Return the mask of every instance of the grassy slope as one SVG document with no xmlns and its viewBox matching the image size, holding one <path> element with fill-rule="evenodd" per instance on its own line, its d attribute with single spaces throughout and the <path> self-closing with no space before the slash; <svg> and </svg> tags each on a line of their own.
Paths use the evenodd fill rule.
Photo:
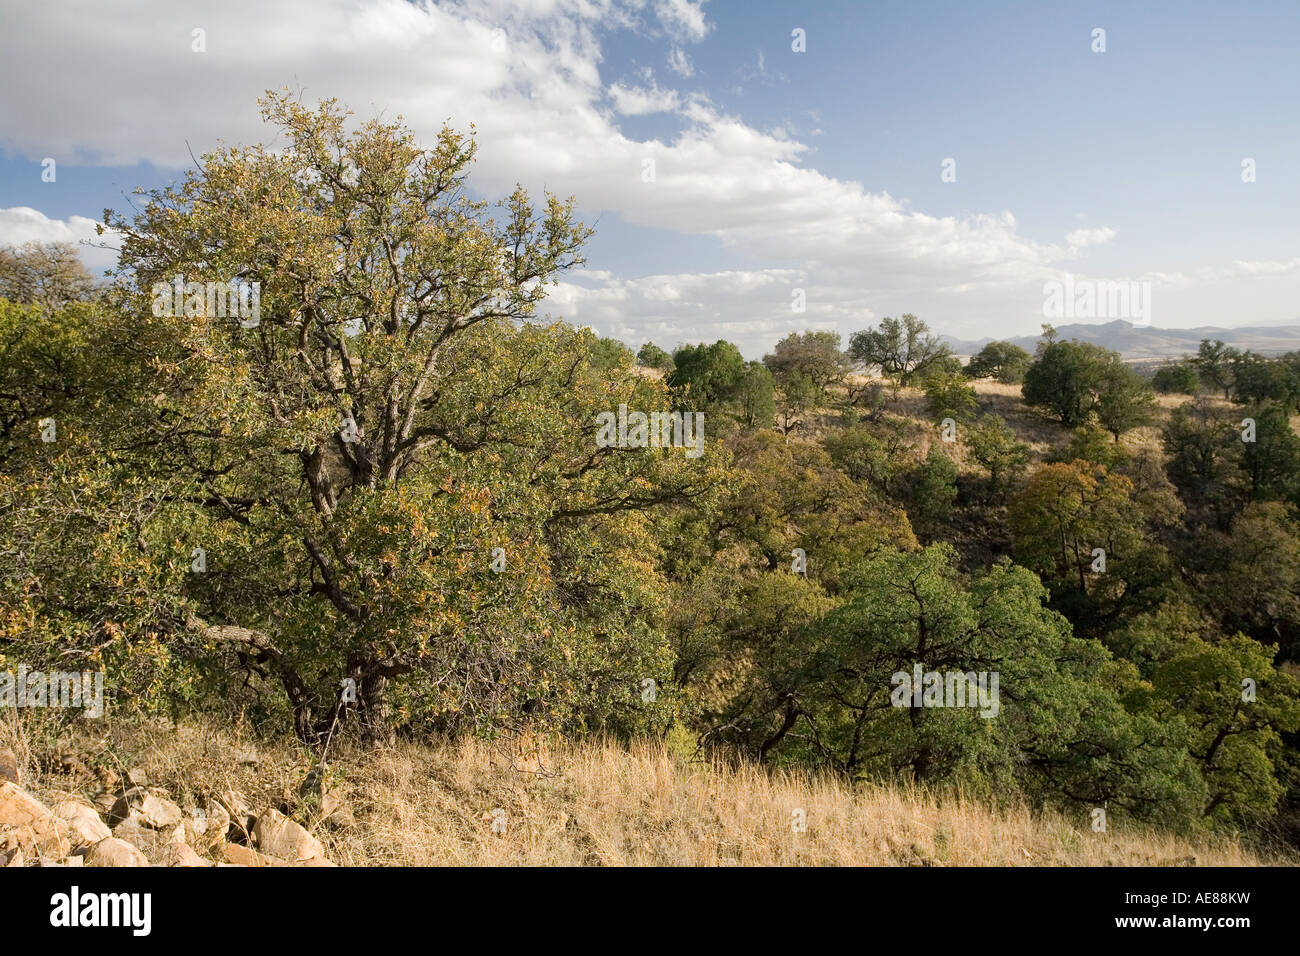
<svg viewBox="0 0 1300 956">
<path fill-rule="evenodd" d="M 314 827 L 333 859 L 344 865 L 792 865 L 1254 865 L 1264 861 L 1228 841 L 1200 842 L 1114 825 L 1105 833 L 1093 833 L 1087 818 L 1031 813 L 1020 805 L 997 813 L 973 801 L 898 788 L 854 788 L 837 779 L 771 772 L 748 764 L 734 768 L 689 763 L 653 746 L 624 747 L 599 741 L 521 753 L 516 749 L 469 741 L 453 745 L 402 744 L 393 750 L 369 753 L 343 745 L 330 759 L 330 779 L 351 804 L 358 824 L 349 828 Z M 224 728 L 110 723 L 98 739 L 77 739 L 74 747 L 89 765 L 141 767 L 182 806 L 234 788 L 245 794 L 255 812 L 288 800 L 304 822 L 313 823 L 309 807 L 293 806 L 295 791 L 311 766 L 312 756 L 289 742 L 258 744 L 258 765 L 243 764 L 249 746 Z M 93 791 L 57 773 L 37 773 L 30 789 L 49 800 L 60 790 Z M 499 807 L 509 815 L 506 835 L 493 835 L 490 814 Z M 798 807 L 806 811 L 807 833 L 793 833 L 790 813 Z"/>
</svg>

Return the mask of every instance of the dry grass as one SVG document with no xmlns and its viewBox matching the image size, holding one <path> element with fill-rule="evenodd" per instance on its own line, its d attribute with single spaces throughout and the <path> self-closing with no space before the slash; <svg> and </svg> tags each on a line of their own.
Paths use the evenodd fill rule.
<svg viewBox="0 0 1300 956">
<path fill-rule="evenodd" d="M 368 752 L 345 746 L 332 757 L 330 778 L 355 809 L 356 827 L 315 829 L 335 861 L 347 865 L 1187 865 L 1258 865 L 1260 857 L 1230 841 L 1194 842 L 1164 834 L 1113 825 L 1108 833 L 1092 833 L 1086 818 L 1032 813 L 1022 805 L 998 813 L 961 796 L 943 799 L 909 788 L 853 787 L 836 778 L 686 762 L 656 745 L 623 746 L 603 742 L 537 748 L 522 758 L 517 750 L 466 741 L 447 745 L 402 744 L 388 751 Z M 117 761 L 140 768 L 184 805 L 231 788 L 244 792 L 255 811 L 290 799 L 314 758 L 291 741 L 259 745 L 257 767 L 247 765 L 248 743 L 228 730 L 207 727 L 122 724 L 98 740 L 80 739 L 73 744 L 93 761 Z M 32 784 L 38 794 L 73 789 L 57 775 L 46 774 Z M 507 812 L 507 833 L 494 835 L 490 818 L 497 807 Z M 794 833 L 792 811 L 805 811 L 807 832 Z"/>
</svg>

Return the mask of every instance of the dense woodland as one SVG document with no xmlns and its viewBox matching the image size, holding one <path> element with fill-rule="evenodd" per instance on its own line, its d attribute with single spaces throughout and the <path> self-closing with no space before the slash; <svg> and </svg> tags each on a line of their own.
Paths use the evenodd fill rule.
<svg viewBox="0 0 1300 956">
<path fill-rule="evenodd" d="M 333 731 L 381 745 L 396 734 L 666 737 L 682 751 L 963 789 L 993 802 L 1007 796 L 1185 831 L 1212 829 L 1300 845 L 1300 437 L 1300 353 L 1270 358 L 1211 343 L 1145 377 L 1109 351 L 1045 333 L 1035 354 L 995 341 L 963 364 L 917 316 L 883 319 L 853 334 L 793 332 L 756 362 L 728 342 L 634 349 L 544 314 L 547 285 L 582 263 L 587 231 L 570 201 L 516 192 L 493 205 L 467 188 L 475 142 L 448 127 L 427 150 L 399 122 L 350 125 L 336 103 L 313 109 L 274 95 L 262 107 L 282 144 L 228 148 L 205 156 L 184 182 L 139 195 L 130 215 L 104 214 L 122 246 L 119 268 L 95 282 L 68 247 L 32 247 L 0 253 L 0 668 L 105 669 L 113 715 L 215 713 L 314 745 Z M 891 707 L 891 673 L 926 668 L 999 673 L 1001 708 L 993 720 L 968 709 Z M 597 415 L 618 408 L 704 412 L 705 452 L 598 446 Z M 160 315 L 152 289 L 177 277 L 261 283 L 259 323 L 209 315 L 202 301 Z"/>
</svg>

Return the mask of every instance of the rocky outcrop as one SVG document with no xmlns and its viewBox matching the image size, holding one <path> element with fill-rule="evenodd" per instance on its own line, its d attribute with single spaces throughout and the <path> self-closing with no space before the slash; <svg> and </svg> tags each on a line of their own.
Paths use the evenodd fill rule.
<svg viewBox="0 0 1300 956">
<path fill-rule="evenodd" d="M 144 782 L 144 776 L 130 771 L 120 777 L 114 776 L 119 792 L 109 798 L 102 792 L 91 798 L 77 791 L 48 791 L 53 809 L 8 779 L 0 782 L 0 867 L 49 866 L 129 867 L 136 866 L 202 867 L 217 865 L 244 866 L 333 866 L 320 842 L 305 827 L 273 808 L 255 816 L 241 794 L 227 793 L 200 806 L 186 796 L 187 814 L 163 790 L 132 784 Z M 325 799 L 321 809 L 331 814 L 340 808 Z M 204 857 L 213 852 L 221 862 Z M 105 808 L 106 822 L 99 810 Z"/>
</svg>

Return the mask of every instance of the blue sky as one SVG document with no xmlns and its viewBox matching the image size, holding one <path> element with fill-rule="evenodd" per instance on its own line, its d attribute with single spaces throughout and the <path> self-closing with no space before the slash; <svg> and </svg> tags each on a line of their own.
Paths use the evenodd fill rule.
<svg viewBox="0 0 1300 956">
<path fill-rule="evenodd" d="M 9 9 L 0 38 L 5 123 L 0 131 L 0 242 L 85 237 L 105 206 L 121 207 L 129 190 L 182 176 L 191 150 L 266 138 L 253 101 L 266 87 L 301 86 L 309 98 L 337 96 L 359 113 L 401 113 L 419 134 L 429 135 L 443 119 L 478 125 L 481 153 L 473 184 L 486 195 L 502 194 L 514 181 L 576 195 L 584 217 L 598 226 L 587 267 L 554 290 L 549 312 L 636 344 L 730 339 L 755 358 L 790 331 L 827 327 L 845 334 L 908 310 L 959 338 L 1035 333 L 1043 320 L 1044 282 L 1148 282 L 1151 323 L 1162 328 L 1300 322 L 1300 3 L 756 2 L 673 0 L 476 0 L 441 4 L 382 0 L 305 0 L 102 4 L 77 1 Z M 40 179 L 46 156 L 58 162 L 55 183 Z M 112 254 L 88 249 L 87 260 L 103 269 Z M 790 48 L 795 28 L 805 31 L 806 52 Z M 1092 50 L 1095 28 L 1105 29 L 1106 52 Z M 955 160 L 955 182 L 939 176 L 946 159 Z M 1245 159 L 1255 162 L 1255 182 L 1241 180 Z M 796 288 L 807 298 L 806 311 L 791 310 Z M 195 28 L 205 30 L 203 53 L 192 50 Z M 655 162 L 654 182 L 643 180 L 645 161 Z"/>
</svg>

